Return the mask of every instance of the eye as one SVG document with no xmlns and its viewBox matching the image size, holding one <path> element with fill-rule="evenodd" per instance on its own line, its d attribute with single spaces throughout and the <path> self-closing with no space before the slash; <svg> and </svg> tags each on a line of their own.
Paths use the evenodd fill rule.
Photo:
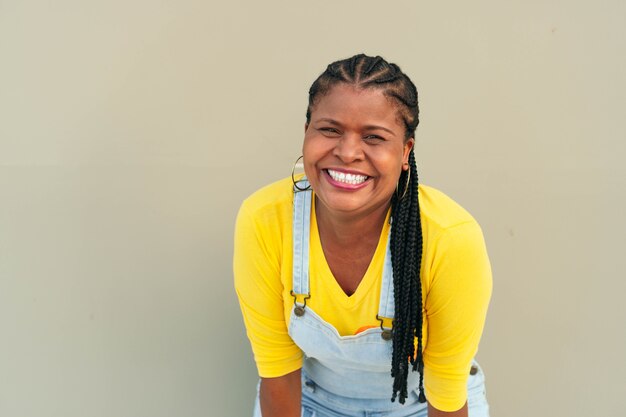
<svg viewBox="0 0 626 417">
<path fill-rule="evenodd" d="M 340 133 L 336 128 L 330 127 L 322 127 L 317 129 L 326 136 L 330 136 L 334 137 L 339 135 Z"/>
<path fill-rule="evenodd" d="M 364 138 L 363 139 L 369 142 L 380 142 L 385 140 L 384 138 L 378 135 L 372 134 L 371 134 L 364 136 Z"/>
</svg>

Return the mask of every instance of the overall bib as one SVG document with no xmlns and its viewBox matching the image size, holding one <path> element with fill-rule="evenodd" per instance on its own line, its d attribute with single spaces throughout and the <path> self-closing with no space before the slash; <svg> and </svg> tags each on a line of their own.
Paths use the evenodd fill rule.
<svg viewBox="0 0 626 417">
<path fill-rule="evenodd" d="M 310 218 L 312 191 L 294 190 L 293 235 L 293 286 L 294 306 L 291 311 L 288 333 L 304 354 L 302 371 L 302 417 L 334 417 L 377 416 L 384 417 L 427 416 L 427 404 L 418 402 L 419 372 L 409 372 L 407 384 L 409 394 L 404 404 L 390 401 L 392 392 L 393 380 L 390 373 L 392 352 L 391 329 L 383 325 L 390 324 L 395 312 L 393 280 L 389 242 L 387 246 L 383 269 L 378 317 L 381 322 L 380 328 L 370 328 L 355 335 L 341 336 L 333 326 L 325 321 L 306 305 L 307 298 L 324 295 L 309 293 L 309 254 Z M 468 381 L 468 404 L 470 417 L 488 417 L 488 405 L 486 401 L 483 372 L 474 360 Z M 253 417 L 261 417 L 258 394 Z M 308 182 L 304 180 L 298 183 L 308 187 Z"/>
</svg>

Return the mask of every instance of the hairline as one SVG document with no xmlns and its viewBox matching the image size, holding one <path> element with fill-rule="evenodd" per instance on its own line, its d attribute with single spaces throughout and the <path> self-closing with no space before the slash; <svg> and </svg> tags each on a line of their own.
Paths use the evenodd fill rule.
<svg viewBox="0 0 626 417">
<path fill-rule="evenodd" d="M 389 89 L 384 87 L 384 85 L 377 85 L 373 83 L 351 82 L 336 79 L 334 80 L 329 80 L 327 87 L 324 91 L 318 91 L 311 104 L 309 101 L 308 110 L 312 113 L 319 100 L 330 93 L 333 88 L 341 84 L 353 87 L 356 91 L 375 90 L 380 90 L 391 105 L 395 106 L 396 112 L 396 119 L 400 125 L 404 127 L 404 143 L 407 143 L 410 139 L 414 139 L 415 133 L 414 132 L 409 132 L 404 118 L 400 110 L 405 105 L 392 95 L 388 93 Z M 307 122 L 310 123 L 310 116 Z"/>
</svg>

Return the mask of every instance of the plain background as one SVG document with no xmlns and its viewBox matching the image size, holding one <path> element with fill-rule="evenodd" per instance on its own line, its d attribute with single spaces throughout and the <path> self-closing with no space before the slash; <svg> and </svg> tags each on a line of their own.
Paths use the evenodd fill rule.
<svg viewBox="0 0 626 417">
<path fill-rule="evenodd" d="M 626 392 L 625 219 L 626 2 L 620 1 L 493 1 L 451 2 L 401 1 L 156 1 L 0 0 L 0 417 L 250 416 L 257 377 L 232 285 L 232 232 L 240 201 L 260 186 L 287 176 L 300 153 L 308 87 L 329 62 L 361 52 L 379 54 L 400 65 L 418 85 L 422 119 L 417 134 L 417 158 L 422 181 L 447 193 L 471 212 L 483 227 L 494 272 L 494 294 L 478 358 L 486 371 L 493 416 L 622 416 Z"/>
</svg>

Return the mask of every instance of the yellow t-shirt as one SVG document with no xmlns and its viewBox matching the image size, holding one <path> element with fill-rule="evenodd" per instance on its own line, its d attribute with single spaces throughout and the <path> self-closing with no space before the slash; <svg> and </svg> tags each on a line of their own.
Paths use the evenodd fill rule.
<svg viewBox="0 0 626 417">
<path fill-rule="evenodd" d="M 438 410 L 451 411 L 459 409 L 467 399 L 466 385 L 471 362 L 477 350 L 483 328 L 492 286 L 491 270 L 481 230 L 470 214 L 443 193 L 431 187 L 419 185 L 419 198 L 423 240 L 423 251 L 420 276 L 424 301 L 424 385 L 428 401 Z M 292 230 L 293 196 L 291 177 L 261 188 L 243 202 L 235 225 L 234 270 L 235 286 L 260 377 L 278 377 L 301 368 L 303 357 L 302 352 L 289 336 L 287 329 L 294 300 L 290 293 L 292 286 Z M 333 276 L 323 254 L 313 207 L 311 214 L 311 226 L 309 268 L 311 298 L 307 300 L 307 307 L 312 309 L 322 318 L 337 329 L 340 335 L 351 335 L 363 328 L 381 325 L 377 319 L 383 264 L 390 225 L 385 222 L 375 253 L 366 273 L 354 294 L 347 297 Z"/>
</svg>

